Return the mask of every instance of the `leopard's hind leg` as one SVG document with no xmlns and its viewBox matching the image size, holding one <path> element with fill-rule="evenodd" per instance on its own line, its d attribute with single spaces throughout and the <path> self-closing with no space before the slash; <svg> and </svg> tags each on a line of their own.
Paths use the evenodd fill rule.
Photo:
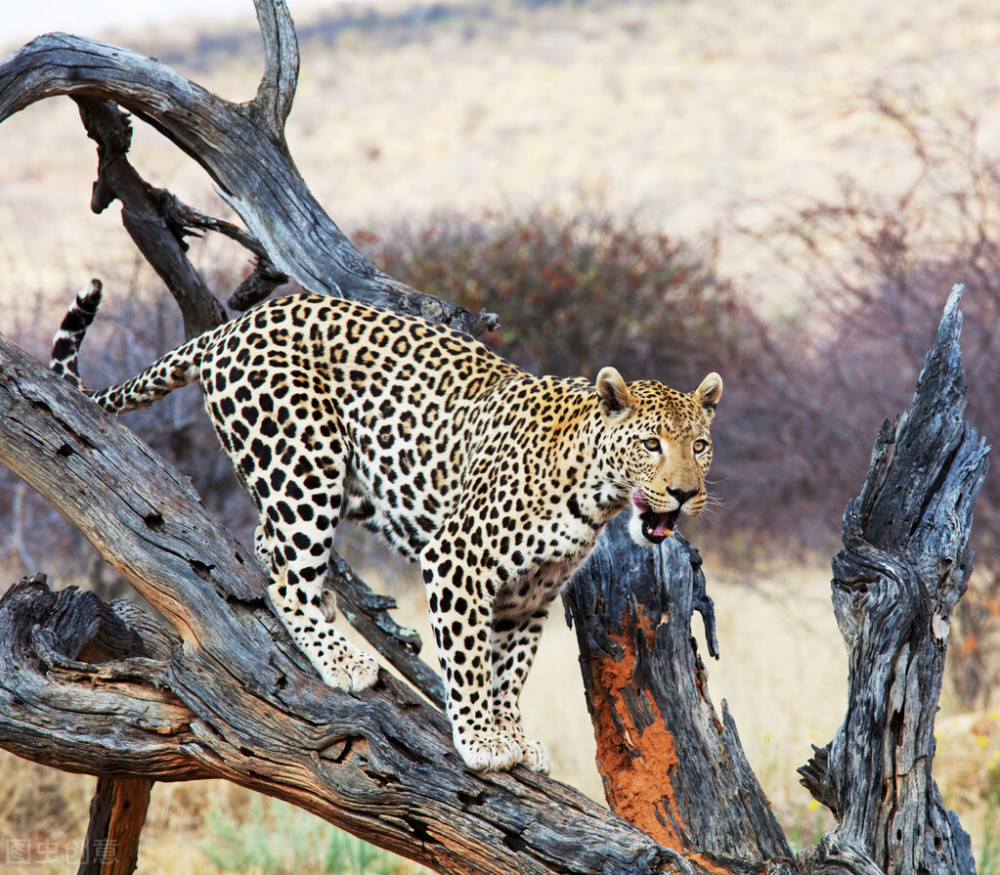
<svg viewBox="0 0 1000 875">
<path fill-rule="evenodd" d="M 309 660 L 327 685 L 350 691 L 359 691 L 370 687 L 377 681 L 378 665 L 374 659 L 347 641 L 333 625 L 335 603 L 330 592 L 323 592 L 333 538 L 332 527 L 323 530 L 312 521 L 296 520 L 293 524 L 281 520 L 275 525 L 273 519 L 274 507 L 265 506 L 265 520 L 258 531 L 258 556 L 268 564 L 272 581 L 268 591 L 277 613 L 298 648 Z"/>
<path fill-rule="evenodd" d="M 255 552 L 263 567 L 269 572 L 272 582 L 267 590 L 278 616 L 295 643 L 329 686 L 356 692 L 372 686 L 377 680 L 378 662 L 345 639 L 333 626 L 335 603 L 330 592 L 323 591 L 335 532 L 344 500 L 344 473 L 331 447 L 318 443 L 313 430 L 306 428 L 298 435 L 299 442 L 273 441 L 264 450 L 262 441 L 251 436 L 238 447 L 228 446 L 241 480 L 257 506 L 262 520 L 255 533 Z"/>
</svg>

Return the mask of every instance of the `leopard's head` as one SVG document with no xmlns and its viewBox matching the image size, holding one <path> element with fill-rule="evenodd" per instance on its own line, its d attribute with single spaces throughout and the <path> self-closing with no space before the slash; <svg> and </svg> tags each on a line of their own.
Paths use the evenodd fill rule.
<svg viewBox="0 0 1000 875">
<path fill-rule="evenodd" d="M 673 533 L 680 513 L 694 516 L 701 512 L 706 504 L 705 478 L 712 460 L 710 428 L 723 387 L 722 378 L 716 373 L 710 373 L 693 393 L 681 393 L 657 382 L 640 380 L 627 385 L 617 370 L 607 366 L 598 373 L 596 385 L 600 409 L 606 431 L 609 475 L 618 489 L 630 495 L 634 510 L 629 532 L 638 544 L 658 544 Z"/>
</svg>

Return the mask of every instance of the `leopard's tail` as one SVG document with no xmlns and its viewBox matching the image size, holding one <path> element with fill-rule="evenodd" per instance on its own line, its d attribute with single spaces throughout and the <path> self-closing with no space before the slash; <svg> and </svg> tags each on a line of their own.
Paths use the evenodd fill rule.
<svg viewBox="0 0 1000 875">
<path fill-rule="evenodd" d="M 50 369 L 87 394 L 104 409 L 112 413 L 123 413 L 145 407 L 160 399 L 175 389 L 198 380 L 203 345 L 215 332 L 197 337 L 165 355 L 130 380 L 95 393 L 85 388 L 79 375 L 78 365 L 79 351 L 87 330 L 95 318 L 101 299 L 102 284 L 95 278 L 79 293 L 66 314 L 53 340 Z"/>
<path fill-rule="evenodd" d="M 92 279 L 84 289 L 79 292 L 63 319 L 54 337 L 51 351 L 50 370 L 68 381 L 81 391 L 85 391 L 78 369 L 79 351 L 86 332 L 94 320 L 101 301 L 102 285 L 98 279 Z"/>
</svg>

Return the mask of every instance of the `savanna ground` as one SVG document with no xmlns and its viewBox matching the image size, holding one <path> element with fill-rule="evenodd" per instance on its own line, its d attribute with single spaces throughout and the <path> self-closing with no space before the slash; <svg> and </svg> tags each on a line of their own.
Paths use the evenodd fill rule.
<svg viewBox="0 0 1000 875">
<path fill-rule="evenodd" d="M 288 128 L 289 146 L 307 182 L 337 222 L 377 261 L 409 283 L 497 310 L 509 330 L 495 342 L 545 368 L 547 340 L 531 342 L 518 309 L 529 297 L 522 286 L 482 268 L 484 247 L 466 247 L 463 228 L 533 265 L 544 257 L 531 232 L 489 234 L 542 215 L 542 224 L 586 216 L 577 237 L 596 237 L 608 224 L 660 243 L 638 252 L 609 304 L 625 318 L 650 319 L 649 264 L 678 240 L 713 292 L 703 304 L 746 307 L 786 354 L 779 362 L 725 333 L 727 394 L 720 412 L 719 505 L 710 521 L 687 532 L 702 551 L 719 621 L 721 659 L 709 665 L 711 697 L 729 703 L 751 762 L 793 842 L 812 843 L 830 823 L 798 784 L 795 769 L 836 732 L 845 702 L 846 658 L 829 603 L 829 553 L 836 549 L 840 508 L 859 489 L 878 420 L 902 410 L 951 282 L 967 282 L 968 325 L 972 408 L 993 396 L 972 377 L 991 368 L 988 316 L 998 274 L 993 250 L 963 250 L 970 238 L 995 239 L 993 156 L 1000 155 L 995 66 L 1000 40 L 1000 13 L 981 0 L 917 9 L 905 3 L 761 2 L 644 3 L 616 2 L 348 6 L 297 18 L 302 56 L 300 87 Z M 92 275 L 104 278 L 111 294 L 106 325 L 122 331 L 135 311 L 116 310 L 115 293 L 146 302 L 165 296 L 156 279 L 137 259 L 113 209 L 95 218 L 87 209 L 96 160 L 70 100 L 37 105 L 0 125 L 0 326 L 39 356 L 70 295 Z M 314 820 L 222 783 L 156 786 L 140 858 L 141 872 L 414 870 L 334 836 Z M 999 659 L 980 617 L 995 617 L 997 601 L 985 585 L 950 654 L 976 668 L 950 672 L 938 724 L 937 781 L 972 837 L 982 871 L 995 871 L 1000 723 L 992 682 Z M 50 771 L 1 755 L 0 864 L 10 871 L 67 871 L 74 866 L 94 780 Z M 554 611 L 523 701 L 528 728 L 553 751 L 556 777 L 602 799 L 572 634 Z M 150 53 L 227 98 L 253 96 L 261 58 L 250 1 L 241 21 L 151 33 L 91 34 Z M 0 561 L 7 582 L 36 570 L 51 541 L 80 550 L 60 522 L 4 481 L 0 507 Z M 206 210 L 227 213 L 197 167 L 137 121 L 133 160 L 149 181 Z M 614 347 L 626 377 L 659 376 L 693 387 L 719 350 L 711 329 L 702 349 L 667 367 L 640 343 Z M 358 555 L 367 577 L 397 595 L 402 621 L 427 631 L 422 593 L 409 572 L 368 550 Z M 608 319 L 598 292 L 572 297 L 590 279 L 591 261 L 549 270 L 550 285 L 566 280 L 570 310 L 556 313 L 562 330 Z M 216 241 L 194 243 L 191 254 L 225 296 L 245 258 Z M 126 340 L 138 365 L 175 343 L 174 322 L 161 318 Z M 46 569 L 57 586 L 81 583 L 113 588 L 89 558 L 74 555 Z M 990 578 L 998 520 L 988 496 L 979 517 L 980 577 Z M 746 436 L 755 398 L 801 416 Z M 94 386 L 126 375 L 124 363 L 101 372 L 102 334 L 84 355 L 84 375 Z M 234 529 L 248 532 L 244 499 L 233 498 Z M 168 409 L 186 429 L 198 404 Z M 687 319 L 682 293 L 661 318 Z M 835 369 L 843 378 L 842 394 L 822 381 Z M 584 334 L 581 356 L 596 348 Z"/>
</svg>

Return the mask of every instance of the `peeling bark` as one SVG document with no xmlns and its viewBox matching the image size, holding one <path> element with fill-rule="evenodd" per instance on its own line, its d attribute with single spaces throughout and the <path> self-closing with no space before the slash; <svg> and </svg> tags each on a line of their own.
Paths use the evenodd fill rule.
<svg viewBox="0 0 1000 875">
<path fill-rule="evenodd" d="M 667 846 L 713 871 L 795 872 L 790 849 L 749 766 L 727 710 L 719 719 L 708 695 L 706 673 L 691 632 L 691 616 L 696 609 L 702 613 L 710 653 L 716 653 L 712 604 L 706 593 L 699 554 L 678 534 L 654 550 L 632 544 L 623 516 L 612 523 L 586 564 L 578 571 L 564 595 L 568 615 L 576 630 L 587 697 L 597 740 L 597 757 L 610 807 Z"/>
<path fill-rule="evenodd" d="M 732 720 L 724 708 L 720 721 L 708 699 L 706 674 L 689 627 L 696 606 L 705 618 L 709 652 L 715 652 L 713 625 L 697 553 L 678 536 L 653 553 L 631 545 L 623 531 L 604 538 L 565 594 L 567 612 L 576 626 L 584 678 L 609 805 L 666 845 L 703 864 L 737 872 L 741 866 L 808 873 L 974 873 L 970 842 L 954 814 L 945 810 L 933 778 L 933 723 L 939 700 L 951 614 L 966 586 L 972 558 L 967 546 L 975 499 L 988 468 L 989 447 L 964 420 L 965 396 L 960 351 L 960 286 L 949 299 L 934 346 L 928 353 L 910 410 L 881 430 L 862 492 L 844 512 L 844 549 L 834 560 L 833 603 L 850 655 L 850 689 L 845 720 L 836 738 L 801 770 L 804 785 L 838 817 L 838 826 L 796 864 L 742 753 Z"/>
<path fill-rule="evenodd" d="M 656 550 L 634 549 L 617 521 L 567 591 L 609 803 L 621 818 L 555 782 L 518 769 L 508 775 L 470 774 L 452 748 L 447 720 L 410 687 L 384 674 L 375 689 L 353 696 L 321 685 L 266 605 L 266 579 L 253 557 L 210 517 L 184 477 L 161 462 L 135 437 L 0 336 L 0 459 L 54 505 L 162 613 L 166 627 L 124 602 L 103 605 L 90 594 L 51 591 L 38 579 L 13 586 L 0 600 L 0 747 L 42 763 L 101 776 L 91 824 L 92 844 L 121 840 L 125 868 L 131 863 L 150 782 L 215 776 L 290 801 L 361 837 L 447 873 L 832 872 L 973 872 L 969 843 L 932 783 L 933 723 L 951 614 L 972 566 L 966 546 L 973 503 L 987 466 L 987 447 L 964 422 L 956 295 L 948 309 L 909 414 L 881 433 L 862 494 L 845 513 L 844 550 L 834 562 L 834 608 L 851 655 L 851 696 L 838 736 L 803 769 L 804 784 L 839 818 L 838 827 L 796 864 L 746 761 L 731 717 L 716 715 L 689 622 L 694 609 L 702 613 L 709 653 L 717 652 L 711 606 L 697 554 L 678 536 Z M 0 63 L 0 121 L 38 99 L 70 94 L 103 146 L 94 206 L 119 198 L 140 249 L 198 303 L 185 320 L 189 333 L 224 316 L 218 303 L 190 272 L 181 241 L 193 225 L 226 234 L 254 252 L 259 266 L 236 297 L 250 303 L 289 275 L 312 291 L 343 295 L 456 326 L 474 335 L 496 325 L 492 314 L 473 314 L 407 287 L 368 262 L 316 203 L 293 165 L 282 132 L 294 95 L 299 59 L 284 0 L 255 0 L 265 46 L 265 73 L 253 101 L 238 105 L 222 100 L 149 58 L 79 37 L 44 35 Z M 246 231 L 187 209 L 129 172 L 118 114 L 107 100 L 130 110 L 200 162 L 245 223 Z M 440 699 L 440 683 L 418 656 L 414 635 L 392 623 L 388 608 L 334 556 L 331 575 L 346 614 L 432 703 Z"/>
</svg>

